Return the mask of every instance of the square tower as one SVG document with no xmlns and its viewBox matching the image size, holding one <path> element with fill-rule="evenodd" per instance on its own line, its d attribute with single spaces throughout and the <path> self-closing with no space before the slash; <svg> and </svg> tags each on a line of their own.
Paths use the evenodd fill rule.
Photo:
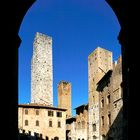
<svg viewBox="0 0 140 140">
<path fill-rule="evenodd" d="M 67 109 L 66 114 L 66 118 L 72 117 L 71 116 L 71 83 L 64 81 L 60 81 L 57 88 L 58 88 L 58 108 L 62 108 Z"/>
<path fill-rule="evenodd" d="M 99 140 L 99 94 L 97 90 L 96 91 L 98 81 L 105 75 L 108 70 L 112 69 L 112 52 L 109 51 L 100 47 L 97 47 L 88 57 L 88 93 L 89 111 L 89 140 L 93 140 L 93 138 L 97 138 L 95 139 Z M 93 131 L 93 126 L 96 127 L 96 130 Z"/>
<path fill-rule="evenodd" d="M 53 74 L 52 57 L 52 38 L 46 35 L 37 32 L 35 36 L 34 42 L 33 45 L 34 45 L 33 49 L 33 53 L 31 65 L 31 103 L 43 104 L 51 106 L 53 105 Z"/>
</svg>

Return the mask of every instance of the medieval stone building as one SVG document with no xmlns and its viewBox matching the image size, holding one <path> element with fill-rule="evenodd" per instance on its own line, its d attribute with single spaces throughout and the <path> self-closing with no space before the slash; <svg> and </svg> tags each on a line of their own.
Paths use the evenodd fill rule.
<svg viewBox="0 0 140 140">
<path fill-rule="evenodd" d="M 76 116 L 72 116 L 71 111 L 71 83 L 64 81 L 60 81 L 57 86 L 58 92 L 58 108 L 53 106 L 53 75 L 52 52 L 52 38 L 45 35 L 37 32 L 35 37 L 34 44 L 32 61 L 31 70 L 31 103 L 27 104 L 20 104 L 18 108 L 18 124 L 19 132 L 27 134 L 36 138 L 47 140 L 49 139 L 54 140 L 114 140 L 123 140 L 122 131 L 123 128 L 122 123 L 123 119 L 122 108 L 123 104 L 122 95 L 122 69 L 121 65 L 122 65 L 121 57 L 120 56 L 117 62 L 113 63 L 112 58 L 112 52 L 109 51 L 98 46 L 88 57 L 88 103 L 79 106 L 75 108 L 76 112 Z"/>
<path fill-rule="evenodd" d="M 66 121 L 66 128 L 67 128 L 66 130 L 67 140 L 87 140 L 88 134 L 88 104 L 84 104 L 82 105 L 81 105 L 75 108 L 76 112 L 76 116 L 74 117 L 68 118 Z"/>
<path fill-rule="evenodd" d="M 123 138 L 123 113 L 122 109 L 123 105 L 122 82 L 122 62 L 121 55 L 118 59 L 118 60 L 113 63 L 112 56 L 112 52 L 109 51 L 100 47 L 98 47 L 89 55 L 88 60 L 88 74 L 89 90 L 88 94 L 89 96 L 89 100 L 87 105 L 82 105 L 76 108 L 76 116 L 74 117 L 68 118 L 66 121 L 67 130 L 66 131 L 67 139 L 65 140 L 122 140 Z"/>
<path fill-rule="evenodd" d="M 88 118 L 89 116 L 88 131 L 88 138 L 89 140 L 93 140 L 94 139 L 99 140 L 99 121 L 100 121 L 99 114 L 99 94 L 97 90 L 96 91 L 97 85 L 97 84 L 101 78 L 105 75 L 108 70 L 112 69 L 112 52 L 109 51 L 100 47 L 97 47 L 88 57 L 88 102 L 89 106 L 88 107 L 89 113 Z M 94 129 L 95 128 L 97 129 Z"/>
<path fill-rule="evenodd" d="M 33 45 L 34 45 L 33 50 L 32 62 L 31 67 L 31 103 L 45 104 L 51 106 L 53 106 L 53 74 L 52 57 L 52 38 L 41 33 L 39 33 L 37 32 L 35 37 Z"/>
<path fill-rule="evenodd" d="M 18 107 L 18 124 L 19 132 L 22 133 L 24 132 L 26 135 L 28 134 L 35 139 L 40 138 L 40 140 L 65 140 L 66 134 L 66 122 L 65 124 L 66 118 L 66 109 L 59 108 L 47 106 L 46 105 L 30 104 L 20 104 Z"/>
<path fill-rule="evenodd" d="M 113 65 L 113 69 L 108 71 L 103 77 L 97 84 L 97 89 L 99 92 L 99 105 L 100 115 L 99 113 L 100 121 L 100 126 L 99 131 L 100 129 L 100 140 L 123 140 L 123 113 L 122 109 L 123 105 L 123 97 L 121 84 L 122 82 L 122 64 L 121 57 L 119 57 L 117 63 L 116 61 Z"/>
<path fill-rule="evenodd" d="M 67 108 L 64 104 L 61 103 L 64 98 L 60 99 L 60 101 L 59 108 L 55 107 L 53 107 L 53 75 L 52 54 L 52 38 L 41 33 L 37 32 L 34 41 L 33 55 L 32 59 L 31 70 L 31 103 L 27 104 L 20 104 L 18 107 L 18 123 L 19 133 L 22 134 L 29 135 L 29 139 L 33 140 L 38 138 L 42 140 L 65 140 L 66 136 L 66 112 Z M 69 98 L 71 99 L 71 87 L 69 86 L 70 95 Z M 69 115 L 71 114 L 71 110 L 70 109 L 67 111 Z M 71 100 L 68 100 L 70 101 L 68 105 L 70 105 L 68 107 L 71 107 Z M 66 108 L 61 108 L 64 107 Z"/>
<path fill-rule="evenodd" d="M 72 116 L 71 111 L 71 83 L 64 81 L 60 81 L 57 88 L 58 88 L 58 107 L 67 109 L 66 114 L 66 118 L 68 118 Z"/>
</svg>

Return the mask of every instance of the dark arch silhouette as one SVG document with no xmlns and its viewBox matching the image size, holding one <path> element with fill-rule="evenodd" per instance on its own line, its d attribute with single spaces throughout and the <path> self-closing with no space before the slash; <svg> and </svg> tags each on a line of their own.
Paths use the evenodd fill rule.
<svg viewBox="0 0 140 140">
<path fill-rule="evenodd" d="M 14 44 L 13 40 L 12 42 L 6 42 L 7 48 L 10 53 L 8 54 L 9 63 L 11 63 L 10 72 L 9 70 L 9 66 L 6 66 L 5 69 L 8 69 L 5 73 L 9 72 L 7 76 L 10 80 L 8 82 L 8 86 L 9 84 L 12 88 L 9 89 L 8 93 L 8 100 L 6 97 L 7 95 L 4 96 L 7 100 L 7 102 L 9 109 L 7 113 L 7 116 L 9 116 L 9 119 L 7 127 L 8 127 L 8 132 L 10 132 L 10 138 L 15 140 L 18 139 L 17 119 L 18 99 L 18 49 L 19 45 L 20 47 L 21 40 L 19 36 L 18 37 L 18 32 L 23 19 L 26 13 L 31 6 L 36 0 L 17 0 L 16 3 L 16 25 L 15 33 L 12 34 L 16 40 Z M 118 36 L 119 43 L 121 44 L 122 56 L 122 66 L 123 80 L 122 84 L 123 90 L 123 97 L 124 103 L 123 108 L 125 124 L 124 127 L 124 140 L 128 140 L 129 135 L 128 130 L 128 116 L 133 115 L 133 110 L 129 106 L 131 102 L 131 106 L 135 107 L 133 100 L 134 99 L 129 96 L 133 97 L 134 95 L 129 93 L 134 92 L 135 92 L 136 88 L 136 82 L 134 78 L 135 78 L 136 74 L 132 77 L 133 84 L 132 82 L 130 86 L 129 77 L 129 64 L 128 49 L 129 51 L 128 42 L 128 18 L 127 14 L 128 14 L 127 8 L 128 2 L 127 0 L 105 0 L 110 6 L 113 10 L 117 17 L 120 24 L 121 28 L 120 32 Z M 136 68 L 135 67 L 136 65 L 134 62 L 132 67 Z M 12 28 L 14 28 L 15 26 L 12 26 L 13 25 L 12 23 L 11 27 Z M 15 18 L 15 15 L 13 15 L 13 18 Z M 133 73 L 134 71 L 135 70 L 130 71 Z M 131 124 L 134 126 L 135 123 Z M 129 107 L 129 111 L 128 113 L 128 109 Z M 133 60 L 135 60 L 134 57 Z M 6 91 L 8 90 L 7 88 Z M 7 82 L 6 85 L 7 86 Z"/>
<path fill-rule="evenodd" d="M 59 137 L 54 137 L 54 140 L 59 140 Z"/>
</svg>

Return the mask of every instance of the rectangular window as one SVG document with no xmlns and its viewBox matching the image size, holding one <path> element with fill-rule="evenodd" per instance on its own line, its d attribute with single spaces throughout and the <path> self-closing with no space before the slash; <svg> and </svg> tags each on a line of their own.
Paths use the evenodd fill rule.
<svg viewBox="0 0 140 140">
<path fill-rule="evenodd" d="M 102 116 L 101 121 L 103 127 L 104 125 L 104 116 Z"/>
<path fill-rule="evenodd" d="M 62 112 L 55 112 L 57 113 L 57 117 L 62 117 Z"/>
<path fill-rule="evenodd" d="M 28 110 L 26 108 L 25 110 L 25 114 L 27 115 L 28 114 Z"/>
<path fill-rule="evenodd" d="M 111 126 L 111 114 L 108 114 L 108 125 Z"/>
<path fill-rule="evenodd" d="M 105 107 L 104 106 L 104 99 L 102 99 L 101 102 L 101 108 Z"/>
<path fill-rule="evenodd" d="M 93 124 L 93 131 L 96 131 L 96 124 Z"/>
<path fill-rule="evenodd" d="M 48 111 L 48 116 L 53 116 L 53 111 Z"/>
<path fill-rule="evenodd" d="M 58 126 L 60 129 L 61 125 L 61 122 L 59 120 L 58 122 Z"/>
<path fill-rule="evenodd" d="M 28 126 L 28 120 L 25 120 L 25 126 Z"/>
<path fill-rule="evenodd" d="M 39 126 L 39 121 L 37 119 L 36 124 L 36 126 Z"/>
<path fill-rule="evenodd" d="M 110 104 L 110 95 L 108 95 L 107 98 L 107 104 Z"/>
<path fill-rule="evenodd" d="M 52 121 L 49 121 L 49 127 L 52 127 Z"/>
<path fill-rule="evenodd" d="M 39 110 L 36 110 L 36 115 L 39 115 Z"/>
</svg>

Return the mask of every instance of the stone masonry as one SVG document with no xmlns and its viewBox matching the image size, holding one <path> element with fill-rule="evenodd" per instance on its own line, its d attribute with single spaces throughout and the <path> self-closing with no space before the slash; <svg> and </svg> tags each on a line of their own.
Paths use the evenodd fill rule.
<svg viewBox="0 0 140 140">
<path fill-rule="evenodd" d="M 53 75 L 52 54 L 52 38 L 48 36 L 41 33 L 37 32 L 34 41 L 33 54 L 32 58 L 31 71 L 31 103 L 43 104 L 51 106 L 53 106 Z"/>
<path fill-rule="evenodd" d="M 31 134 L 29 135 L 33 136 L 37 135 L 42 138 L 37 140 L 67 140 L 65 139 L 66 135 L 66 109 L 58 108 L 49 106 L 33 104 L 20 104 L 18 107 L 18 126 L 20 133 L 24 133 L 21 131 L 25 131 L 25 134 Z M 30 139 L 31 140 L 33 140 L 34 139 Z"/>
<path fill-rule="evenodd" d="M 96 91 L 98 81 L 103 77 L 108 70 L 112 69 L 112 52 L 109 51 L 99 47 L 97 47 L 88 57 L 88 95 L 89 109 L 88 107 L 89 112 L 89 116 L 88 132 L 89 130 L 88 138 L 89 140 L 93 140 L 94 139 L 99 140 L 99 94 L 97 90 Z"/>
<path fill-rule="evenodd" d="M 60 81 L 57 87 L 58 89 L 58 106 L 59 108 L 63 108 L 67 109 L 66 114 L 66 118 L 68 118 L 72 116 L 71 113 L 71 83 L 64 81 Z"/>
<path fill-rule="evenodd" d="M 76 112 L 76 116 L 75 117 L 67 118 L 66 122 L 67 130 L 66 129 L 67 139 L 65 140 L 87 140 L 88 134 L 88 104 L 84 104 L 75 108 Z"/>
<path fill-rule="evenodd" d="M 121 57 L 119 57 L 117 62 L 116 60 L 114 64 L 113 65 L 113 70 L 109 70 L 106 74 L 98 83 L 97 90 L 99 91 L 99 95 L 100 105 L 99 104 L 100 110 L 100 140 L 110 139 L 117 140 L 123 140 L 123 110 L 122 112 L 123 100 L 122 89 L 121 85 L 122 81 L 122 69 L 121 64 L 122 66 Z"/>
</svg>

